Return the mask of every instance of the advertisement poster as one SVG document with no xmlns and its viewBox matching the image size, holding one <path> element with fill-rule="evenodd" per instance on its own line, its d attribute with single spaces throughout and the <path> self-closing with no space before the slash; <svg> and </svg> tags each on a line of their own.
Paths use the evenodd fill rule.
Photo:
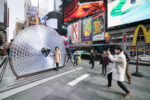
<svg viewBox="0 0 150 100">
<path fill-rule="evenodd" d="M 81 41 L 81 38 L 80 33 L 81 35 L 80 29 L 81 31 L 80 26 L 80 22 L 82 21 L 78 21 L 78 22 L 72 24 L 72 43 L 76 43 Z"/>
<path fill-rule="evenodd" d="M 82 40 L 83 42 L 88 41 L 92 41 L 92 23 L 91 25 L 92 18 L 90 18 L 92 17 L 88 18 L 82 21 L 82 26 L 83 30 L 82 35 Z"/>
<path fill-rule="evenodd" d="M 150 0 L 108 0 L 107 7 L 108 7 L 107 9 L 107 13 L 108 21 L 107 19 L 108 24 L 107 27 L 112 27 L 125 24 L 136 22 L 148 19 L 150 19 Z"/>
<path fill-rule="evenodd" d="M 104 16 L 103 18 L 104 14 L 103 12 L 102 14 L 100 14 L 96 16 L 93 17 L 92 19 L 93 19 L 92 23 L 92 27 L 93 37 L 92 36 L 93 40 L 93 41 L 104 40 Z"/>
</svg>

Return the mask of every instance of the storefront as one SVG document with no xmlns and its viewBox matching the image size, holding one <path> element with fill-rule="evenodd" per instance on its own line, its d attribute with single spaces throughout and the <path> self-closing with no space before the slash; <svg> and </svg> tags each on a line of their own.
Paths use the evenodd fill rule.
<svg viewBox="0 0 150 100">
<path fill-rule="evenodd" d="M 144 29 L 140 27 L 137 31 L 137 29 L 139 25 L 136 27 L 134 27 L 120 30 L 114 31 L 109 32 L 110 36 L 110 44 L 114 44 L 122 46 L 122 47 L 130 56 L 134 58 L 138 55 L 143 55 L 150 56 L 150 31 L 147 31 L 150 29 L 150 25 L 143 25 L 141 26 L 145 28 Z"/>
</svg>

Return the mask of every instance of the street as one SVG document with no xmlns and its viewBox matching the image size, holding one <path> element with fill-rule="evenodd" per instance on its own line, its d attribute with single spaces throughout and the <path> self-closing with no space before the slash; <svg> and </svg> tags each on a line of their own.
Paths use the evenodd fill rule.
<svg viewBox="0 0 150 100">
<path fill-rule="evenodd" d="M 40 74 L 30 77 L 12 81 L 12 82 L 4 86 L 0 89 L 0 97 L 2 100 L 1 96 L 6 98 L 3 100 L 123 100 L 124 98 L 125 93 L 120 89 L 115 81 L 113 81 L 113 88 L 109 89 L 103 87 L 107 84 L 107 80 L 106 76 L 102 76 L 101 73 L 101 65 L 98 64 L 100 63 L 96 61 L 95 64 L 96 65 L 94 69 L 90 69 L 90 65 L 89 65 L 87 60 L 82 60 L 78 67 L 74 67 L 71 63 L 72 62 L 67 62 L 65 67 L 60 69 L 58 72 L 53 70 L 45 73 Z M 130 86 L 127 82 L 127 80 L 123 83 L 127 86 L 131 93 L 131 96 L 129 100 L 148 100 L 150 96 L 149 94 L 150 90 L 150 70 L 149 66 L 139 66 L 139 71 L 145 76 L 141 78 L 132 76 L 132 83 Z M 130 71 L 131 73 L 135 72 L 135 65 L 130 65 Z M 107 69 L 109 73 L 110 68 L 111 70 L 112 63 L 110 63 Z M 7 76 L 4 76 L 4 81 L 9 80 L 9 78 L 5 78 Z M 39 83 L 40 80 L 43 80 L 44 82 Z M 42 79 L 46 79 L 47 77 L 47 82 Z M 30 87 L 31 83 L 33 85 Z M 19 88 L 23 88 L 22 90 Z"/>
</svg>

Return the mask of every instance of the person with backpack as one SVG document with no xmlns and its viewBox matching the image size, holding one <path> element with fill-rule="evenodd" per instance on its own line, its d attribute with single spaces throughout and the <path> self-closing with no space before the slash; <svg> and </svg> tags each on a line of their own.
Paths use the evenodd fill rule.
<svg viewBox="0 0 150 100">
<path fill-rule="evenodd" d="M 125 51 L 123 51 L 125 55 L 127 64 L 126 67 L 126 76 L 129 84 L 131 84 L 131 77 L 129 69 L 129 65 L 130 59 L 128 55 Z"/>
</svg>

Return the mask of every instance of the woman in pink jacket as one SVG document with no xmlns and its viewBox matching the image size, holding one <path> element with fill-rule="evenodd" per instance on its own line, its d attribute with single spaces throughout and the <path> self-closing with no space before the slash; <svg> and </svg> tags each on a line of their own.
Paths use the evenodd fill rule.
<svg viewBox="0 0 150 100">
<path fill-rule="evenodd" d="M 56 70 L 57 72 L 59 68 L 59 64 L 61 57 L 61 53 L 58 47 L 55 48 L 54 56 L 54 60 L 56 64 Z"/>
</svg>

